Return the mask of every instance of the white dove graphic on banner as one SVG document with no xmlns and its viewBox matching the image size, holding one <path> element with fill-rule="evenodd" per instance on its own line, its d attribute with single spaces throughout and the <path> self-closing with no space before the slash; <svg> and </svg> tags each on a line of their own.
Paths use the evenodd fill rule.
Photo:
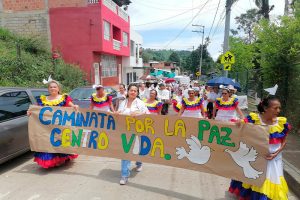
<svg viewBox="0 0 300 200">
<path fill-rule="evenodd" d="M 257 153 L 255 149 L 252 147 L 249 151 L 249 148 L 242 142 L 240 142 L 240 146 L 238 150 L 234 152 L 227 149 L 225 149 L 225 152 L 229 153 L 232 158 L 238 166 L 242 167 L 244 175 L 248 178 L 251 179 L 255 179 L 259 178 L 259 175 L 263 173 L 256 170 L 250 165 L 250 162 L 254 162 L 255 161 L 257 157 Z"/>
<path fill-rule="evenodd" d="M 184 147 L 175 148 L 177 149 L 176 153 L 178 156 L 179 161 L 185 157 L 191 162 L 197 164 L 204 164 L 208 162 L 211 154 L 211 149 L 207 146 L 202 146 L 198 138 L 192 135 L 191 138 L 192 139 L 186 139 L 187 144 L 189 145 L 190 150 L 191 151 L 187 152 Z"/>
</svg>

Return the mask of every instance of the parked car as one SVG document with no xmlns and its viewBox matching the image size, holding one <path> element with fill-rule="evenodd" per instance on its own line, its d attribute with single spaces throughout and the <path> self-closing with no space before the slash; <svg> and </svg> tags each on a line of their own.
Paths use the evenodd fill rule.
<svg viewBox="0 0 300 200">
<path fill-rule="evenodd" d="M 49 90 L 45 89 L 36 89 L 20 88 L 4 87 L 0 87 L 0 164 L 21 154 L 30 150 L 28 135 L 28 122 L 27 111 L 31 103 L 32 104 L 36 104 L 36 98 L 42 94 L 47 95 Z"/>
<path fill-rule="evenodd" d="M 88 86 L 86 87 L 82 87 L 76 88 L 69 93 L 70 97 L 73 99 L 73 103 L 79 105 L 80 108 L 88 108 L 90 104 L 90 98 L 92 94 L 96 92 L 96 91 L 92 86 Z M 114 106 L 116 106 L 117 102 L 117 91 L 111 87 L 105 86 L 104 85 L 104 89 L 106 93 L 112 96 L 112 101 Z"/>
</svg>

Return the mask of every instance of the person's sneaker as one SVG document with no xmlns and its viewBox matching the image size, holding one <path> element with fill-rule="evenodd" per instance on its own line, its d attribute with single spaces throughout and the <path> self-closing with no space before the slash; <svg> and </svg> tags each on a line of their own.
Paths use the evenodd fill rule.
<svg viewBox="0 0 300 200">
<path fill-rule="evenodd" d="M 137 172 L 141 172 L 143 168 L 142 165 L 138 165 L 137 164 L 136 169 Z"/>
<path fill-rule="evenodd" d="M 120 185 L 126 185 L 127 181 L 128 183 L 128 178 L 126 177 L 122 177 L 120 181 Z"/>
</svg>

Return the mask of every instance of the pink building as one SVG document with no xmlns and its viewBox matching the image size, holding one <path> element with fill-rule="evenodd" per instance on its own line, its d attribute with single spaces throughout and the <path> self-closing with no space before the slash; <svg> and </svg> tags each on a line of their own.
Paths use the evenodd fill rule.
<svg viewBox="0 0 300 200">
<path fill-rule="evenodd" d="M 0 5 L 1 21 L 0 26 L 19 34 L 42 38 L 48 41 L 53 50 L 60 52 L 65 61 L 79 65 L 86 73 L 87 80 L 91 83 L 99 82 L 105 85 L 116 85 L 121 82 L 122 66 L 122 57 L 130 57 L 130 24 L 129 17 L 125 10 L 119 6 L 127 6 L 131 0 L 33 0 L 1 0 Z"/>
<path fill-rule="evenodd" d="M 49 16 L 51 36 L 52 49 L 60 51 L 63 57 L 67 62 L 77 64 L 86 72 L 88 81 L 92 83 L 100 83 L 104 85 L 116 85 L 121 82 L 122 68 L 122 57 L 130 57 L 130 22 L 129 17 L 125 11 L 111 0 L 90 0 L 86 6 L 72 7 L 57 7 L 49 9 Z"/>
</svg>

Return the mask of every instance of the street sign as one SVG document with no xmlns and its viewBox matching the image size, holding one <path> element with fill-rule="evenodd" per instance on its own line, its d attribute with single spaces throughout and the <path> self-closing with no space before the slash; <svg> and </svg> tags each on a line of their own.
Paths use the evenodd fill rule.
<svg viewBox="0 0 300 200">
<path fill-rule="evenodd" d="M 229 51 L 226 52 L 226 53 L 222 55 L 221 60 L 221 64 L 225 64 L 229 63 L 230 64 L 234 64 L 235 62 L 235 58 L 234 54 Z"/>
<path fill-rule="evenodd" d="M 227 63 L 225 64 L 224 65 L 224 70 L 226 71 L 230 71 L 232 66 L 231 64 Z"/>
<path fill-rule="evenodd" d="M 200 76 L 202 74 L 199 72 L 200 71 L 196 72 L 196 76 Z"/>
</svg>

